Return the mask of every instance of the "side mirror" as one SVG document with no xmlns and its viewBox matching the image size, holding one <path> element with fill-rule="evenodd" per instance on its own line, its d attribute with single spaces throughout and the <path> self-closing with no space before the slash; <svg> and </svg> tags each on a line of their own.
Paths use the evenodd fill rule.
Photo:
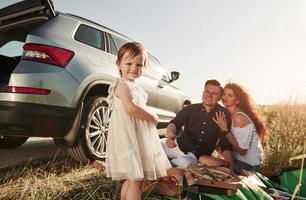
<svg viewBox="0 0 306 200">
<path fill-rule="evenodd" d="M 170 76 L 171 78 L 169 82 L 171 83 L 172 82 L 179 79 L 179 77 L 180 73 L 176 71 L 171 71 Z"/>
</svg>

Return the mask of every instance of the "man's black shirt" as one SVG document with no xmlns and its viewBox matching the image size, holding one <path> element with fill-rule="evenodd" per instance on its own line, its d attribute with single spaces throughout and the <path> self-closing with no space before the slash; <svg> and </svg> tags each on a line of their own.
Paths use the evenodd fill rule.
<svg viewBox="0 0 306 200">
<path fill-rule="evenodd" d="M 226 138 L 222 133 L 220 128 L 218 126 L 213 120 L 212 117 L 215 117 L 216 112 L 220 111 L 225 113 L 228 125 L 228 130 L 230 130 L 231 122 L 230 115 L 227 109 L 218 104 L 208 113 L 201 102 L 197 104 L 192 104 L 184 107 L 170 123 L 174 123 L 177 129 L 178 130 L 183 129 L 177 140 L 179 147 L 185 153 L 189 152 L 193 152 L 197 158 L 202 155 L 211 155 L 215 148 L 218 141 L 220 142 L 220 146 L 222 151 L 227 150 L 232 150 L 232 147 Z"/>
</svg>

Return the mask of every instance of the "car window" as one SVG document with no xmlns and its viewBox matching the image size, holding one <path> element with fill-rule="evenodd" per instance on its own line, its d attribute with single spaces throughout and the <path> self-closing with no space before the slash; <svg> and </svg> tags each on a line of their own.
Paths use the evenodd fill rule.
<svg viewBox="0 0 306 200">
<path fill-rule="evenodd" d="M 23 47 L 24 43 L 23 42 L 15 41 L 11 41 L 9 42 L 0 48 L 0 55 L 4 55 L 10 57 L 21 56 L 23 52 Z"/>
<path fill-rule="evenodd" d="M 159 61 L 150 53 L 148 53 L 148 63 L 150 71 L 153 73 L 156 78 L 160 80 L 161 79 L 165 80 L 166 81 L 170 80 L 169 79 L 167 73 L 167 71 Z"/>
<path fill-rule="evenodd" d="M 111 37 L 112 37 L 117 48 L 118 49 L 120 49 L 121 46 L 128 42 L 129 41 L 126 41 L 118 37 L 111 35 Z"/>
<path fill-rule="evenodd" d="M 80 25 L 75 35 L 75 40 L 96 48 L 103 50 L 105 50 L 105 44 L 104 40 L 103 33 L 102 31 L 85 25 Z"/>
<path fill-rule="evenodd" d="M 110 49 L 110 51 L 109 49 L 110 53 L 117 56 L 118 50 L 118 48 L 116 46 L 114 41 L 112 37 L 108 34 L 108 38 Z"/>
</svg>

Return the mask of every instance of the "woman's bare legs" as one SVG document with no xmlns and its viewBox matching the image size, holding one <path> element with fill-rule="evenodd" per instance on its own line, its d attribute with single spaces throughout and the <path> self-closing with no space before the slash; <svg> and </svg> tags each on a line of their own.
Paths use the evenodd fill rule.
<svg viewBox="0 0 306 200">
<path fill-rule="evenodd" d="M 198 162 L 201 164 L 204 164 L 208 166 L 225 166 L 227 167 L 229 163 L 226 160 L 218 158 L 216 158 L 211 156 L 203 155 L 198 158 Z"/>
</svg>

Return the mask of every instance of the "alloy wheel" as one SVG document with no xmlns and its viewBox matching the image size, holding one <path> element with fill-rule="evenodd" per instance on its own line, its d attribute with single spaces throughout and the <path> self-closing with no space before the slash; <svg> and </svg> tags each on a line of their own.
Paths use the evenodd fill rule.
<svg viewBox="0 0 306 200">
<path fill-rule="evenodd" d="M 86 128 L 86 141 L 92 153 L 99 158 L 105 158 L 106 150 L 106 143 L 108 131 L 108 130 L 110 111 L 106 104 L 105 106 L 103 106 L 99 107 L 92 112 L 92 114 L 89 119 L 88 124 Z"/>
</svg>

